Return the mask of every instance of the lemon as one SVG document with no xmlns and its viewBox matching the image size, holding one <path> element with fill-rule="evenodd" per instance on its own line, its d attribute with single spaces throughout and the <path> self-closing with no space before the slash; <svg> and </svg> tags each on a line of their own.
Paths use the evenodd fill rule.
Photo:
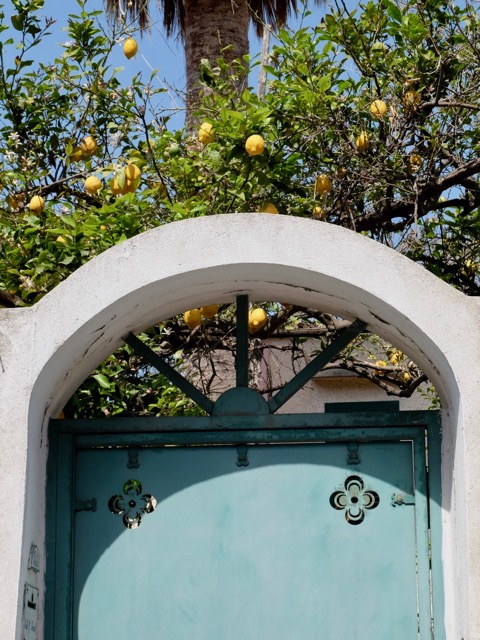
<svg viewBox="0 0 480 640">
<path fill-rule="evenodd" d="M 473 274 L 477 271 L 478 267 L 478 266 L 473 260 L 469 259 L 468 258 L 465 262 L 464 266 L 461 270 L 461 274 L 465 276 L 469 276 Z"/>
<path fill-rule="evenodd" d="M 250 333 L 254 333 L 258 331 L 266 324 L 267 320 L 267 315 L 264 309 L 260 308 L 254 308 L 249 311 L 248 320 L 248 328 Z"/>
<path fill-rule="evenodd" d="M 260 155 L 264 151 L 265 147 L 265 142 L 262 136 L 258 135 L 259 134 L 255 134 L 248 137 L 245 143 L 245 148 L 247 152 L 250 156 L 255 156 Z"/>
<path fill-rule="evenodd" d="M 28 206 L 31 211 L 35 213 L 41 213 L 44 209 L 44 198 L 40 196 L 36 195 L 31 198 L 31 199 Z"/>
<path fill-rule="evenodd" d="M 408 157 L 407 162 L 407 168 L 408 172 L 412 175 L 418 172 L 420 169 L 422 165 L 423 161 L 421 157 L 417 154 L 412 154 Z"/>
<path fill-rule="evenodd" d="M 18 194 L 14 195 L 8 195 L 6 199 L 6 202 L 9 208 L 14 209 L 19 209 L 24 203 L 24 198 L 23 194 Z"/>
<path fill-rule="evenodd" d="M 133 180 L 130 180 L 126 179 L 125 182 L 123 190 L 124 195 L 125 194 L 130 193 L 134 193 L 138 185 L 137 181 Z"/>
<path fill-rule="evenodd" d="M 406 382 L 410 381 L 411 377 L 411 376 L 408 372 L 404 372 L 402 376 L 403 380 Z"/>
<path fill-rule="evenodd" d="M 266 213 L 275 214 L 279 214 L 279 211 L 275 205 L 271 203 L 269 203 L 263 208 L 262 212 Z"/>
<path fill-rule="evenodd" d="M 325 210 L 321 207 L 319 206 L 315 206 L 312 211 L 312 215 L 315 219 L 324 220 L 326 219 L 326 214 Z"/>
<path fill-rule="evenodd" d="M 394 348 L 389 353 L 390 360 L 391 364 L 396 365 L 401 361 L 403 357 L 403 353 L 399 350 Z"/>
<path fill-rule="evenodd" d="M 321 174 L 316 178 L 315 185 L 315 191 L 321 195 L 326 195 L 331 192 L 332 188 L 332 181 L 330 177 L 326 174 Z"/>
<path fill-rule="evenodd" d="M 74 146 L 74 147 L 70 155 L 70 161 L 73 162 L 77 162 L 81 161 L 83 157 L 83 153 L 81 147 L 79 146 Z"/>
<path fill-rule="evenodd" d="M 120 187 L 120 186 L 116 177 L 114 177 L 110 182 L 110 189 L 113 195 L 123 195 L 125 192 L 124 188 Z"/>
<path fill-rule="evenodd" d="M 369 139 L 368 133 L 364 131 L 362 131 L 357 137 L 355 141 L 355 143 L 357 150 L 361 153 L 362 153 L 368 150 L 370 142 Z"/>
<path fill-rule="evenodd" d="M 125 55 L 127 59 L 130 59 L 136 55 L 138 51 L 138 45 L 136 41 L 133 37 L 129 37 L 124 43 L 123 48 L 124 55 Z"/>
<path fill-rule="evenodd" d="M 380 367 L 386 367 L 387 365 L 386 361 L 383 360 L 379 360 L 375 362 L 375 366 Z"/>
<path fill-rule="evenodd" d="M 413 90 L 409 90 L 404 94 L 403 103 L 406 110 L 408 112 L 412 111 L 420 102 L 420 95 L 417 91 Z"/>
<path fill-rule="evenodd" d="M 370 114 L 377 119 L 383 119 L 383 118 L 387 112 L 387 104 L 382 100 L 378 99 L 373 101 L 370 107 Z"/>
<path fill-rule="evenodd" d="M 198 134 L 198 138 L 200 142 L 206 145 L 214 141 L 213 132 L 213 125 L 205 121 L 200 127 Z"/>
<path fill-rule="evenodd" d="M 99 178 L 95 176 L 91 176 L 87 177 L 84 183 L 85 189 L 88 194 L 93 195 L 99 190 L 101 189 L 102 185 L 102 184 Z"/>
<path fill-rule="evenodd" d="M 210 305 L 204 306 L 200 308 L 200 312 L 203 317 L 207 319 L 211 319 L 218 313 L 219 305 L 217 304 L 214 304 Z"/>
<path fill-rule="evenodd" d="M 56 242 L 66 244 L 67 242 L 65 238 L 63 236 L 60 235 L 56 238 Z"/>
<path fill-rule="evenodd" d="M 184 321 L 190 331 L 191 331 L 197 327 L 201 324 L 201 313 L 199 309 L 193 309 L 185 312 L 184 315 Z"/>
<path fill-rule="evenodd" d="M 132 181 L 134 181 L 141 177 L 141 172 L 137 165 L 131 163 L 129 164 L 128 164 L 125 170 L 125 175 L 127 180 Z"/>
<path fill-rule="evenodd" d="M 95 139 L 91 136 L 87 136 L 81 141 L 80 147 L 82 154 L 89 157 L 93 156 L 98 150 L 98 145 Z"/>
</svg>

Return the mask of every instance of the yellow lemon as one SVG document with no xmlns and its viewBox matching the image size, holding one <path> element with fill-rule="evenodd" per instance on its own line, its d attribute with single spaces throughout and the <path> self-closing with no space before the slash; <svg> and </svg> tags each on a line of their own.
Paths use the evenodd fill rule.
<svg viewBox="0 0 480 640">
<path fill-rule="evenodd" d="M 113 195 L 123 195 L 125 192 L 124 188 L 120 187 L 118 180 L 115 176 L 110 182 L 110 189 Z"/>
<path fill-rule="evenodd" d="M 266 324 L 267 320 L 267 315 L 264 309 L 260 308 L 254 308 L 249 311 L 248 320 L 248 328 L 250 333 L 254 333 L 258 331 Z"/>
<path fill-rule="evenodd" d="M 214 304 L 210 305 L 204 306 L 200 308 L 200 312 L 203 317 L 207 319 L 211 319 L 218 313 L 219 305 L 217 304 Z"/>
<path fill-rule="evenodd" d="M 469 276 L 476 273 L 478 266 L 473 260 L 469 259 L 468 258 L 465 262 L 464 266 L 461 270 L 461 274 L 465 276 Z"/>
<path fill-rule="evenodd" d="M 134 181 L 141 177 L 141 172 L 137 165 L 131 163 L 129 164 L 128 164 L 125 170 L 125 174 L 126 180 L 130 181 Z"/>
<path fill-rule="evenodd" d="M 369 146 L 370 143 L 368 134 L 366 131 L 362 131 L 357 137 L 355 141 L 355 143 L 357 150 L 361 153 L 362 153 L 368 150 Z"/>
<path fill-rule="evenodd" d="M 275 205 L 271 203 L 269 203 L 263 208 L 262 212 L 266 213 L 275 214 L 279 214 L 279 211 Z"/>
<path fill-rule="evenodd" d="M 403 103 L 406 110 L 408 112 L 412 111 L 420 102 L 420 95 L 417 91 L 413 90 L 409 90 L 404 94 Z"/>
<path fill-rule="evenodd" d="M 24 194 L 16 194 L 14 195 L 8 195 L 6 199 L 6 202 L 9 208 L 14 209 L 19 209 L 24 203 L 25 199 L 23 195 Z"/>
<path fill-rule="evenodd" d="M 95 176 L 91 176 L 87 177 L 84 183 L 85 189 L 88 194 L 93 195 L 99 190 L 101 189 L 102 185 L 102 184 L 99 178 Z"/>
<path fill-rule="evenodd" d="M 410 381 L 411 377 L 411 376 L 408 372 L 404 372 L 402 375 L 403 380 L 406 382 Z"/>
<path fill-rule="evenodd" d="M 134 193 L 138 185 L 138 181 L 134 180 L 130 180 L 126 179 L 125 182 L 123 192 L 124 194 L 129 193 Z"/>
<path fill-rule="evenodd" d="M 370 107 L 370 112 L 372 116 L 378 119 L 383 119 L 383 118 L 387 112 L 387 104 L 382 100 L 378 99 L 373 101 Z"/>
<path fill-rule="evenodd" d="M 98 145 L 95 139 L 91 136 L 87 136 L 81 141 L 80 147 L 82 154 L 89 157 L 93 156 L 98 150 Z"/>
<path fill-rule="evenodd" d="M 393 365 L 397 365 L 399 362 L 403 357 L 403 353 L 397 349 L 392 349 L 390 353 L 390 361 Z"/>
<path fill-rule="evenodd" d="M 6 203 L 9 208 L 13 209 L 17 209 L 18 207 L 18 202 L 15 196 L 9 195 L 6 198 Z"/>
<path fill-rule="evenodd" d="M 123 50 L 124 54 L 128 60 L 135 56 L 138 51 L 138 45 L 136 41 L 133 37 L 131 37 L 124 41 Z"/>
<path fill-rule="evenodd" d="M 65 238 L 63 236 L 59 235 L 56 239 L 56 242 L 61 243 L 62 243 L 66 244 L 67 242 Z"/>
<path fill-rule="evenodd" d="M 83 154 L 82 150 L 80 146 L 75 146 L 72 151 L 70 155 L 70 161 L 73 162 L 78 162 L 82 160 L 83 158 Z"/>
<path fill-rule="evenodd" d="M 197 327 L 201 324 L 201 313 L 199 309 L 193 309 L 185 312 L 184 315 L 184 321 L 190 331 L 191 331 Z"/>
<path fill-rule="evenodd" d="M 107 230 L 107 226 L 105 225 L 100 225 L 99 229 L 102 231 L 106 231 Z"/>
<path fill-rule="evenodd" d="M 383 360 L 379 360 L 375 362 L 375 366 L 380 367 L 386 367 L 387 365 L 386 361 Z"/>
<path fill-rule="evenodd" d="M 43 197 L 36 195 L 31 198 L 31 199 L 28 206 L 31 211 L 35 213 L 41 213 L 44 209 L 44 202 L 45 202 Z"/>
<path fill-rule="evenodd" d="M 412 175 L 418 172 L 420 169 L 422 165 L 423 161 L 420 155 L 416 154 L 412 154 L 408 157 L 407 162 L 407 168 L 408 172 Z"/>
<path fill-rule="evenodd" d="M 325 210 L 321 207 L 319 206 L 315 206 L 312 211 L 312 215 L 315 219 L 324 220 L 326 219 L 326 214 Z"/>
<path fill-rule="evenodd" d="M 260 155 L 264 151 L 265 147 L 265 142 L 262 136 L 258 135 L 259 134 L 255 134 L 248 137 L 245 143 L 245 148 L 247 152 L 250 156 L 255 156 Z"/>
<path fill-rule="evenodd" d="M 332 181 L 330 177 L 326 174 L 321 174 L 316 178 L 315 185 L 315 191 L 321 195 L 326 195 L 331 192 L 332 188 Z"/>
<path fill-rule="evenodd" d="M 206 145 L 214 141 L 213 132 L 213 125 L 205 121 L 200 127 L 198 134 L 198 138 L 200 142 Z"/>
</svg>

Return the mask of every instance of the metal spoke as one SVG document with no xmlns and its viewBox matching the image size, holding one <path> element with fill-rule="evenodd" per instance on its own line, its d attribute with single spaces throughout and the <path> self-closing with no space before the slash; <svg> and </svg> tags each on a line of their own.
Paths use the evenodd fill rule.
<svg viewBox="0 0 480 640">
<path fill-rule="evenodd" d="M 237 322 L 236 333 L 236 355 L 235 359 L 236 377 L 236 387 L 248 387 L 249 355 L 248 317 L 248 310 L 249 300 L 247 295 L 239 295 L 237 299 L 236 318 Z"/>
<path fill-rule="evenodd" d="M 269 405 L 270 413 L 274 413 L 296 393 L 317 373 L 337 355 L 360 333 L 365 329 L 366 323 L 358 319 L 341 332 L 335 341 L 329 345 L 307 365 L 291 380 L 269 401 Z"/>
<path fill-rule="evenodd" d="M 209 399 L 182 375 L 132 333 L 129 333 L 124 340 L 138 354 L 144 358 L 175 385 L 211 416 L 215 404 Z"/>
</svg>

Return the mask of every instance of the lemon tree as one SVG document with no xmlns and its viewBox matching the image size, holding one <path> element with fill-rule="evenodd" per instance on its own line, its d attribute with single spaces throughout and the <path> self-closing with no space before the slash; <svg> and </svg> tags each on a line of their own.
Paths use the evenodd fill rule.
<svg viewBox="0 0 480 640">
<path fill-rule="evenodd" d="M 258 63 L 254 60 L 202 60 L 203 93 L 195 117 L 200 124 L 194 132 L 170 127 L 169 113 L 158 107 L 156 77 L 141 78 L 134 53 L 124 62 L 131 76 L 124 87 L 111 61 L 112 49 L 133 38 L 137 47 L 141 35 L 104 21 L 102 12 L 80 0 L 67 25 L 68 42 L 61 46 L 51 42 L 49 59 L 36 55 L 40 44 L 50 42 L 41 0 L 9 0 L 14 10 L 10 21 L 0 12 L 0 303 L 5 306 L 31 305 L 97 253 L 152 227 L 188 217 L 239 212 L 269 212 L 302 217 L 343 226 L 393 247 L 467 294 L 480 294 L 479 187 L 480 22 L 474 5 L 453 6 L 445 0 L 435 0 L 423 6 L 412 0 L 361 2 L 352 11 L 333 0 L 315 28 L 281 29 L 266 66 L 267 84 L 264 96 L 245 82 L 246 73 Z M 191 411 L 192 407 L 167 383 L 146 372 L 128 349 L 105 362 L 72 401 L 71 413 Z M 182 314 L 148 331 L 146 339 L 175 364 L 208 350 L 209 335 L 228 352 L 233 310 L 206 300 L 191 331 Z M 390 357 L 388 344 L 369 356 L 355 358 L 355 372 L 398 394 L 409 394 L 422 376 L 405 358 Z M 334 322 L 323 314 L 271 302 L 260 305 L 267 320 L 252 336 L 261 341 L 280 331 L 317 331 L 320 341 L 336 333 Z M 135 392 L 129 376 L 141 385 Z M 345 353 L 342 367 L 352 362 Z"/>
</svg>

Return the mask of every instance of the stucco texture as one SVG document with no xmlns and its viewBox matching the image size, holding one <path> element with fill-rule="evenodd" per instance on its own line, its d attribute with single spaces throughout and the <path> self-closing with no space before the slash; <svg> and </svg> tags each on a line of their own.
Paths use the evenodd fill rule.
<svg viewBox="0 0 480 640">
<path fill-rule="evenodd" d="M 118 245 L 86 264 L 30 309 L 0 310 L 0 495 L 8 498 L 8 517 L 0 518 L 0 561 L 3 575 L 0 597 L 0 627 L 4 640 L 20 639 L 22 584 L 35 578 L 28 574 L 26 559 L 32 541 L 44 550 L 45 464 L 48 447 L 46 425 L 90 372 L 122 343 L 123 337 L 194 306 L 233 301 L 238 294 L 247 293 L 252 301 L 279 300 L 364 320 L 371 331 L 391 342 L 412 358 L 430 378 L 441 395 L 444 411 L 443 477 L 444 503 L 444 559 L 447 606 L 447 638 L 480 640 L 480 514 L 478 502 L 480 440 L 478 434 L 480 359 L 480 312 L 477 300 L 464 296 L 401 255 L 358 234 L 323 222 L 266 214 L 234 214 L 194 219 L 166 225 Z M 43 572 L 34 579 L 43 590 Z"/>
</svg>

